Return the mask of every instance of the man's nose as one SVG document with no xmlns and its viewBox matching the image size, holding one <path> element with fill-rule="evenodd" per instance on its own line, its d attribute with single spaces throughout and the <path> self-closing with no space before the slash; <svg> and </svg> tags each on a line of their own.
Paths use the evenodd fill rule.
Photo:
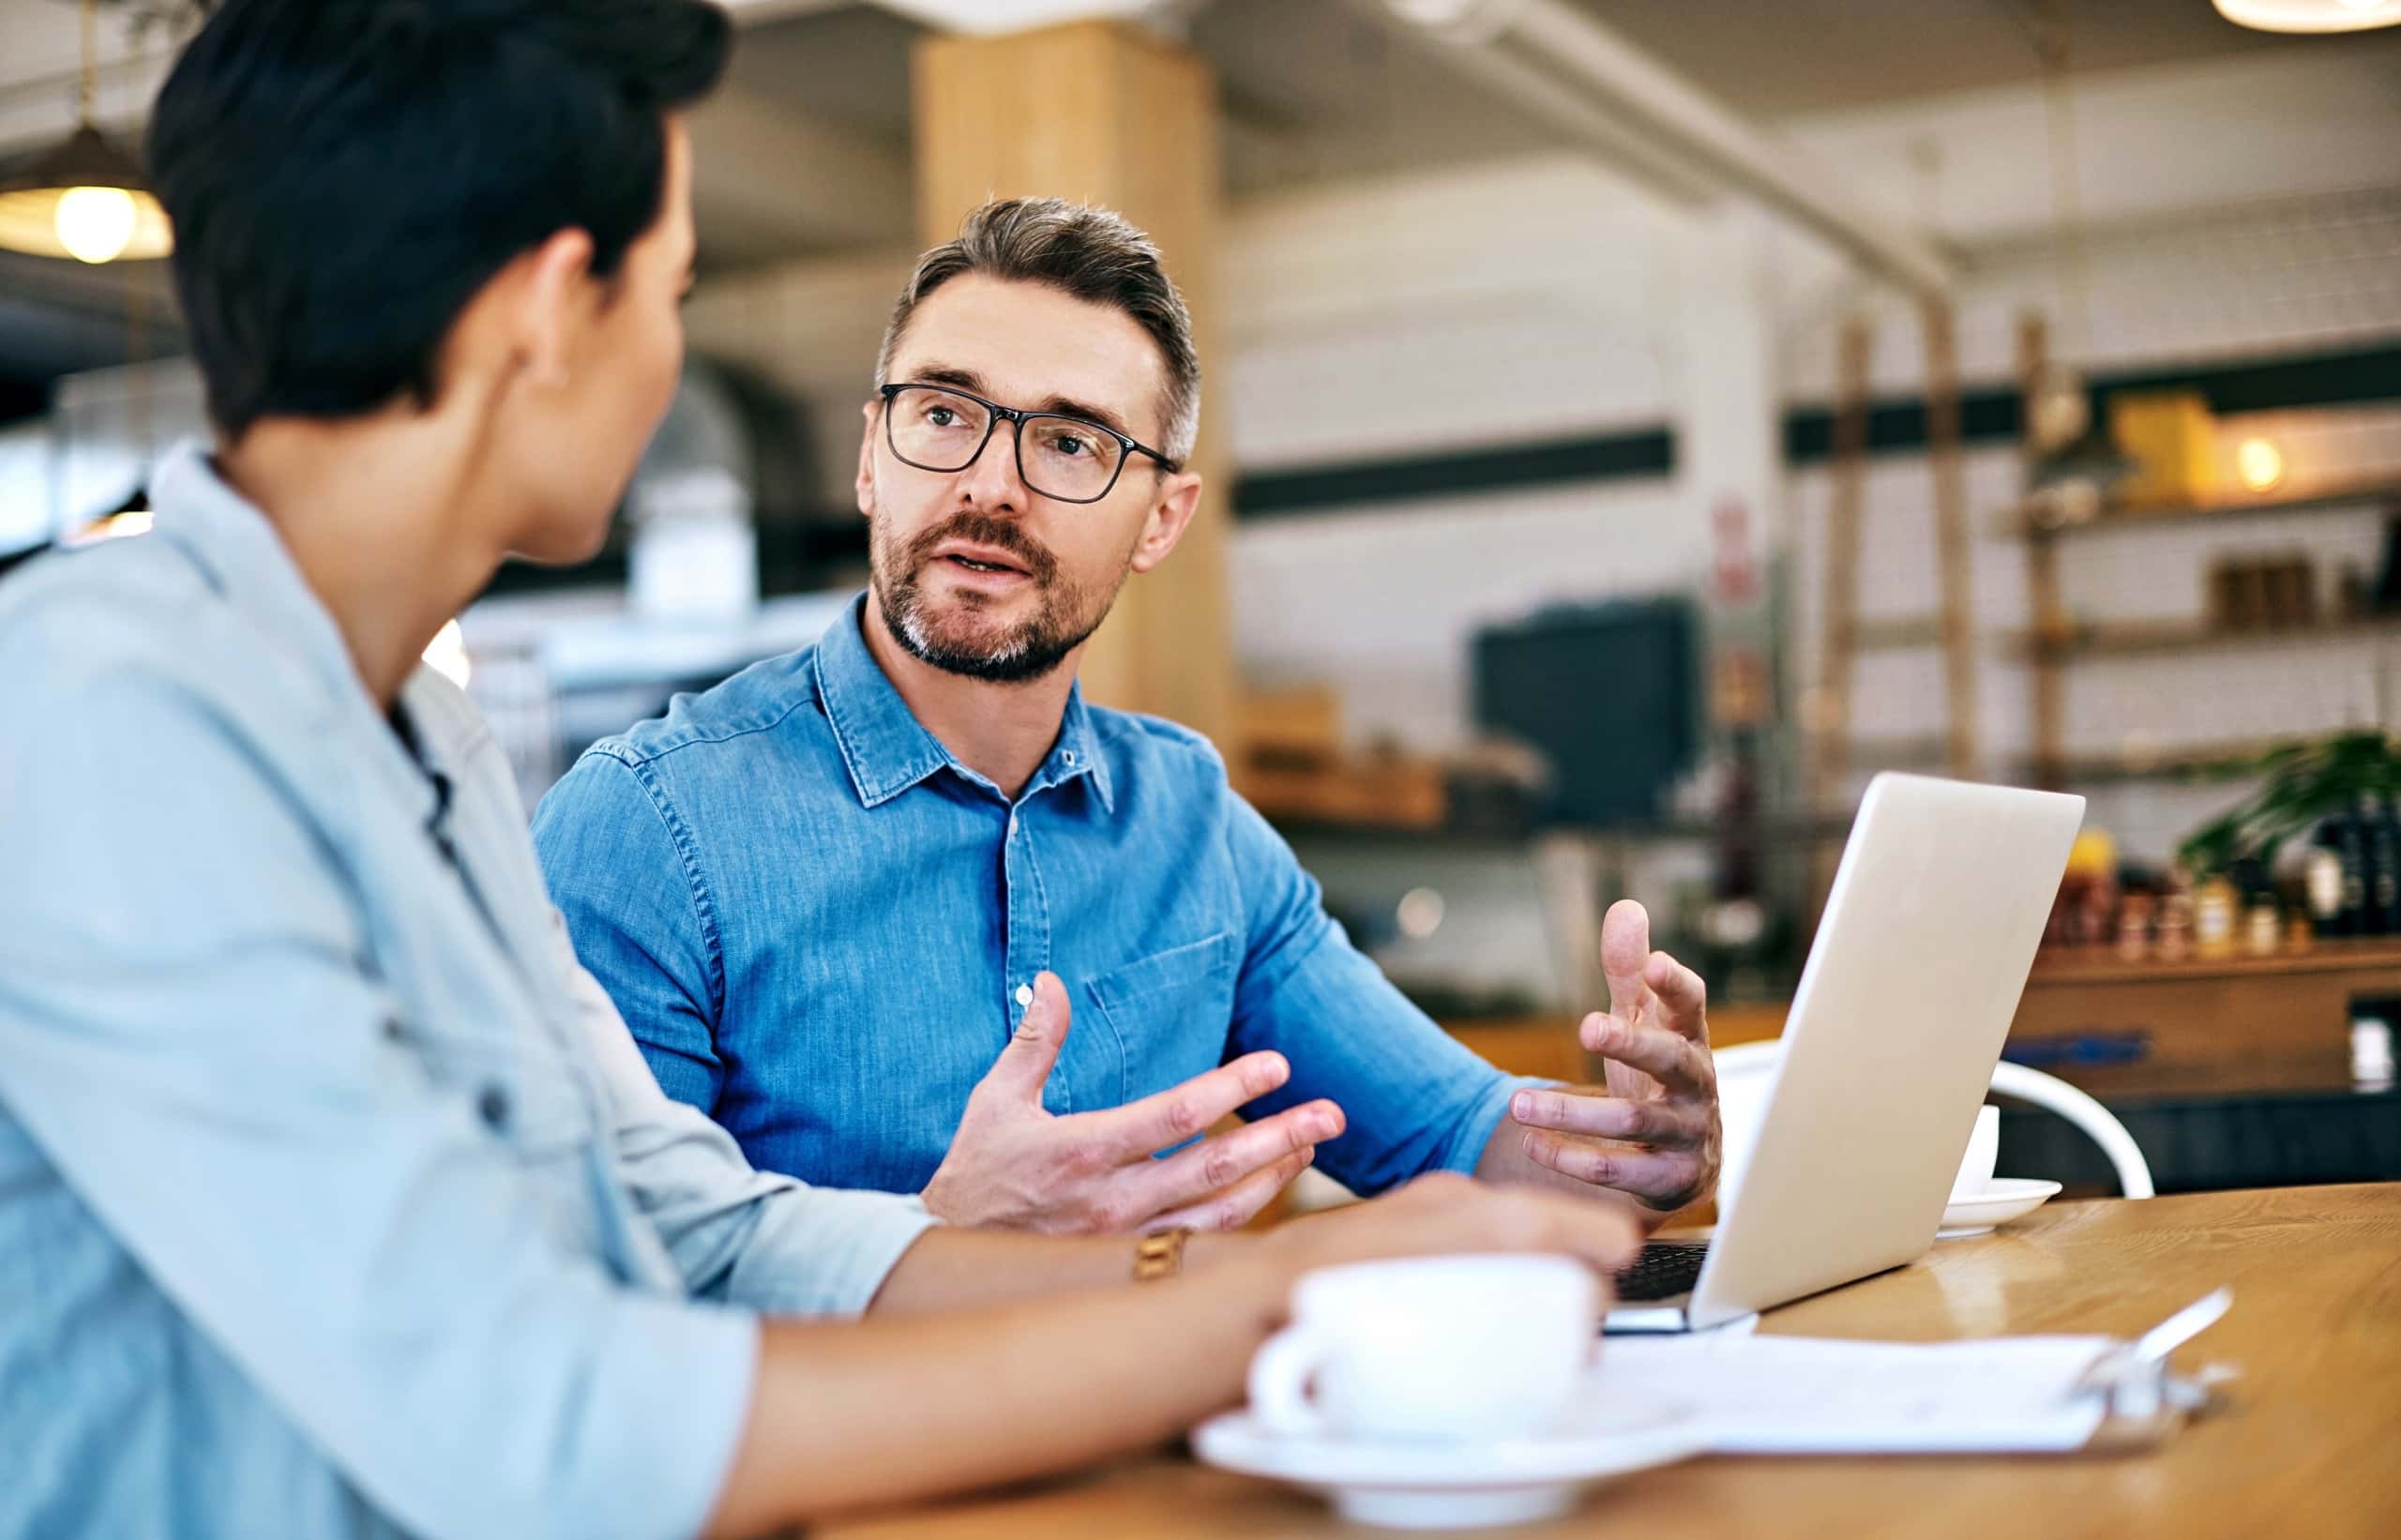
<svg viewBox="0 0 2401 1540">
<path fill-rule="evenodd" d="M 1020 514 L 1028 507 L 1032 494 L 1022 480 L 1018 455 L 1018 424 L 1003 418 L 995 426 L 977 459 L 960 474 L 962 493 L 974 506 L 989 513 Z"/>
</svg>

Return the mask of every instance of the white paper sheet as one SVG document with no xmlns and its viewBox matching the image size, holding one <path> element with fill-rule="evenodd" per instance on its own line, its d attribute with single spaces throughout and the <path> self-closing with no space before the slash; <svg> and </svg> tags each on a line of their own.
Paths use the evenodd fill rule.
<svg viewBox="0 0 2401 1540">
<path fill-rule="evenodd" d="M 1925 1345 L 1695 1333 L 1684 1336 L 1608 1338 L 1589 1386 L 1591 1396 L 1689 1408 L 1710 1427 L 1712 1448 L 1726 1453 L 1894 1453 L 2062 1451 L 2084 1447 L 2104 1418 L 2100 1397 L 2073 1394 L 2076 1381 L 2113 1342 L 2106 1336 L 2024 1336 Z"/>
</svg>

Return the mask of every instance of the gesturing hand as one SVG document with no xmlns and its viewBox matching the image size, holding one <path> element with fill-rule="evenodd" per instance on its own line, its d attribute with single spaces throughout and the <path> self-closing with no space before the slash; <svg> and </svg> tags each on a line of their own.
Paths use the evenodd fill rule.
<svg viewBox="0 0 2401 1540">
<path fill-rule="evenodd" d="M 1625 1192 L 1656 1211 L 1669 1211 L 1696 1201 L 1711 1192 L 1717 1175 L 1721 1138 L 1714 1062 L 1709 1051 L 1704 985 L 1699 976 L 1664 953 L 1651 952 L 1647 913 L 1638 903 L 1622 899 L 1605 916 L 1602 953 L 1612 1009 L 1586 1017 L 1578 1031 L 1583 1048 L 1606 1058 L 1606 1087 L 1563 1087 L 1518 1092 L 1512 1101 L 1512 1119 L 1524 1127 L 1523 1153 L 1535 1163 L 1580 1181 Z"/>
<path fill-rule="evenodd" d="M 1285 1084 L 1291 1068 L 1279 1053 L 1255 1052 L 1153 1095 L 1116 1109 L 1058 1116 L 1044 1110 L 1041 1093 L 1069 1030 L 1069 1006 L 1064 985 L 1046 972 L 1034 982 L 1034 997 L 994 1066 L 973 1091 L 954 1141 L 922 1196 L 930 1211 L 951 1223 L 1026 1229 L 1053 1233 L 1095 1233 L 1170 1229 L 1227 1230 L 1246 1222 L 1311 1161 L 1316 1144 L 1342 1133 L 1344 1115 L 1331 1101 L 1314 1100 L 1155 1160 L 1154 1154 L 1206 1130 L 1234 1110 Z"/>
</svg>

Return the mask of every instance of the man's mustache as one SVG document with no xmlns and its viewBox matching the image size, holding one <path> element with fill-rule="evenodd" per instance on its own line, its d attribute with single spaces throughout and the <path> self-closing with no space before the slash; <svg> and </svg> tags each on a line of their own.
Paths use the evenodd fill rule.
<svg viewBox="0 0 2401 1540">
<path fill-rule="evenodd" d="M 944 542 L 956 539 L 985 545 L 1009 553 L 1037 583 L 1048 585 L 1058 576 L 1058 559 L 1023 532 L 1017 522 L 965 509 L 923 532 L 910 542 L 906 554 L 906 570 L 914 573 L 932 560 L 935 551 Z"/>
</svg>

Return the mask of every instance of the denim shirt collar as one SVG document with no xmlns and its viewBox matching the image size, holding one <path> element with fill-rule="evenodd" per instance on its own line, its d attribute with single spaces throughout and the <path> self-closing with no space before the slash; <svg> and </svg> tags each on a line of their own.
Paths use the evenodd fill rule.
<svg viewBox="0 0 2401 1540">
<path fill-rule="evenodd" d="M 418 752 L 413 755 L 388 723 L 380 719 L 335 620 L 307 581 L 266 516 L 220 477 L 204 441 L 188 438 L 164 455 L 151 483 L 155 528 L 150 536 L 173 543 L 202 569 L 235 610 L 273 638 L 319 682 L 328 714 L 360 724 L 393 793 L 419 811 L 430 828 L 436 824 L 446 803 L 445 747 L 420 732 Z M 424 681 L 414 674 L 402 692 L 403 706 Z"/>
<path fill-rule="evenodd" d="M 959 763 L 932 733 L 920 724 L 868 649 L 863 630 L 868 595 L 862 593 L 816 645 L 813 662 L 818 692 L 852 784 L 863 806 L 875 808 L 945 768 L 977 784 L 989 784 L 981 775 Z M 1114 813 L 1113 789 L 1079 683 L 1071 687 L 1058 738 L 1019 799 L 1086 777 L 1103 810 Z"/>
</svg>

